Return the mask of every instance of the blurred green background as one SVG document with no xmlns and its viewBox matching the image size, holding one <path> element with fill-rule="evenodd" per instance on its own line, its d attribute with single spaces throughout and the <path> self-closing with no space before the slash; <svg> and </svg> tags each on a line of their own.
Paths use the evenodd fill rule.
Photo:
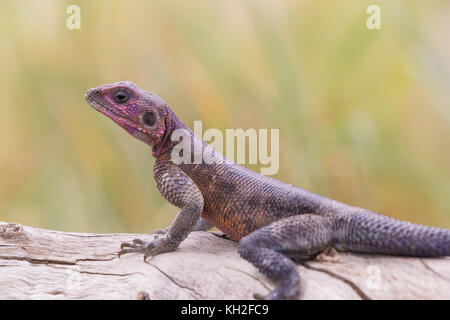
<svg viewBox="0 0 450 320">
<path fill-rule="evenodd" d="M 121 1 L 1 0 L 0 5 L 0 71 L 0 221 L 13 221 L 32 226 L 69 231 L 92 232 L 148 232 L 168 225 L 178 210 L 160 198 L 153 180 L 151 150 L 108 119 L 91 109 L 84 101 L 84 91 L 99 84 L 127 80 L 161 96 L 191 128 L 194 120 L 203 120 L 203 128 L 280 128 L 280 170 L 276 178 L 335 199 L 413 222 L 450 228 L 450 1 L 356 1 L 352 0 L 328 1 Z M 372 32 L 366 28 L 366 7 L 377 3 L 381 8 L 382 30 Z M 68 30 L 66 9 L 72 3 L 81 7 L 81 30 Z"/>
</svg>

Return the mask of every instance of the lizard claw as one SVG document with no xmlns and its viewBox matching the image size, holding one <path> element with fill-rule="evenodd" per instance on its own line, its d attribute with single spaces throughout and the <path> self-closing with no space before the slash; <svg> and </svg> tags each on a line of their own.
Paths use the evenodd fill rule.
<svg viewBox="0 0 450 320">
<path fill-rule="evenodd" d="M 288 284 L 287 285 L 283 285 L 270 292 L 269 293 L 268 295 L 264 297 L 264 300 L 291 300 L 298 299 L 300 292 L 298 285 L 294 285 Z"/>
<path fill-rule="evenodd" d="M 143 259 L 145 263 L 147 262 L 147 258 L 152 256 L 147 250 L 144 254 Z"/>
<path fill-rule="evenodd" d="M 133 242 L 133 244 L 137 245 L 141 245 L 145 244 L 145 241 L 144 241 L 140 239 L 134 239 Z"/>
<path fill-rule="evenodd" d="M 144 259 L 145 263 L 148 257 L 158 255 L 156 254 L 172 251 L 176 249 L 168 240 L 167 236 L 160 235 L 153 240 L 146 242 L 139 239 L 134 239 L 132 243 L 126 242 L 121 244 L 121 249 L 118 254 L 119 259 L 123 254 L 134 253 L 144 253 Z"/>
<path fill-rule="evenodd" d="M 255 300 L 264 300 L 265 296 L 261 294 L 258 293 L 254 293 L 253 296 Z"/>
<path fill-rule="evenodd" d="M 128 242 L 126 242 L 122 243 L 120 247 L 121 249 L 118 254 L 119 259 L 123 254 L 132 253 L 139 253 L 146 252 L 147 249 L 151 248 L 151 246 L 153 242 L 152 241 L 148 242 L 146 242 L 140 239 L 134 239 L 132 243 Z"/>
<path fill-rule="evenodd" d="M 131 248 L 121 249 L 118 253 L 118 258 L 120 258 L 123 254 L 132 253 L 138 253 L 143 252 L 143 248 L 141 247 L 133 247 Z"/>
<path fill-rule="evenodd" d="M 126 242 L 125 242 L 121 244 L 121 249 L 126 248 L 137 248 L 145 244 L 145 241 L 138 239 L 134 239 L 132 243 Z"/>
</svg>

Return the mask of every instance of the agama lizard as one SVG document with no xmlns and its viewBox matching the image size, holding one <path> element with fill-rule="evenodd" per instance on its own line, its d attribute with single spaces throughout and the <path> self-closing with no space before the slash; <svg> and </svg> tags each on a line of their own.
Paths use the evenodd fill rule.
<svg viewBox="0 0 450 320">
<path fill-rule="evenodd" d="M 343 251 L 424 257 L 450 256 L 450 230 L 419 225 L 401 221 L 360 208 L 338 202 L 259 174 L 229 160 L 225 162 L 205 161 L 201 163 L 175 163 L 171 156 L 172 150 L 180 141 L 173 141 L 172 136 L 176 129 L 184 129 L 203 151 L 209 146 L 193 134 L 189 128 L 181 122 L 168 105 L 159 97 L 141 89 L 131 82 L 119 82 L 90 89 L 85 96 L 89 105 L 111 119 L 133 136 L 151 146 L 155 158 L 154 175 L 158 189 L 164 198 L 181 209 L 167 230 L 155 230 L 155 239 L 147 242 L 137 239 L 130 243 L 122 243 L 119 255 L 132 252 L 143 253 L 144 258 L 175 250 L 191 231 L 208 230 L 214 226 L 239 243 L 238 253 L 251 263 L 263 274 L 277 284 L 276 288 L 267 295 L 266 299 L 293 299 L 299 296 L 300 279 L 295 260 L 310 259 L 330 247 Z M 208 152 L 208 156 L 215 159 L 223 157 L 220 153 Z M 192 153 L 199 150 L 192 148 Z"/>
</svg>

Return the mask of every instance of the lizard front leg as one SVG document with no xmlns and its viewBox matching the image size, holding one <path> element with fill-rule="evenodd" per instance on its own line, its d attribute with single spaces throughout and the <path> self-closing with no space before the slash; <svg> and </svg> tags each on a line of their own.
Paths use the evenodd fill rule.
<svg viewBox="0 0 450 320">
<path fill-rule="evenodd" d="M 179 245 L 195 227 L 199 221 L 203 208 L 204 201 L 202 193 L 192 180 L 179 168 L 170 162 L 155 164 L 155 179 L 159 190 L 165 199 L 181 209 L 171 224 L 165 232 L 156 232 L 154 241 L 145 242 L 139 239 L 135 239 L 132 243 L 123 243 L 119 255 L 130 253 L 144 253 L 144 261 L 148 257 L 167 252 L 173 251 L 177 249 Z"/>
</svg>

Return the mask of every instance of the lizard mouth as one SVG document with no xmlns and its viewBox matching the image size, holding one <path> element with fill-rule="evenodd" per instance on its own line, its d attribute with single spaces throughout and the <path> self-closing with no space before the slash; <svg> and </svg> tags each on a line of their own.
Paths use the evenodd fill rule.
<svg viewBox="0 0 450 320">
<path fill-rule="evenodd" d="M 85 98 L 87 102 L 90 106 L 104 115 L 111 119 L 118 124 L 123 127 L 125 124 L 128 128 L 131 127 L 139 130 L 134 122 L 130 118 L 128 115 L 121 110 L 110 106 L 107 102 L 103 102 L 101 96 L 91 89 L 86 93 Z"/>
<path fill-rule="evenodd" d="M 111 118 L 114 117 L 120 117 L 129 120 L 127 115 L 125 114 L 119 110 L 112 108 L 106 104 L 99 101 L 88 92 L 85 97 L 86 100 L 91 107 L 105 115 Z"/>
</svg>

